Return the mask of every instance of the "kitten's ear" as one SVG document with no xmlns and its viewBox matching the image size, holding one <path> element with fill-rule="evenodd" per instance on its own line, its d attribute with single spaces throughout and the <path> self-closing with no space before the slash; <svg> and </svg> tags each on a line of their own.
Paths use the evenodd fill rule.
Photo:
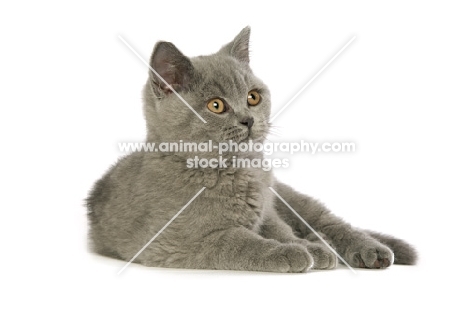
<svg viewBox="0 0 468 310">
<path fill-rule="evenodd" d="M 172 92 L 170 88 L 163 82 L 165 81 L 176 91 L 181 91 L 187 89 L 192 79 L 194 70 L 193 66 L 189 58 L 183 55 L 172 43 L 160 41 L 155 45 L 151 59 L 150 65 L 158 74 L 157 76 L 154 72 L 150 72 L 153 82 L 156 86 L 167 94 Z"/>
<path fill-rule="evenodd" d="M 233 41 L 222 47 L 219 53 L 222 54 L 226 54 L 232 56 L 237 59 L 241 62 L 248 64 L 250 59 L 249 54 L 250 27 L 247 26 L 235 37 Z"/>
</svg>

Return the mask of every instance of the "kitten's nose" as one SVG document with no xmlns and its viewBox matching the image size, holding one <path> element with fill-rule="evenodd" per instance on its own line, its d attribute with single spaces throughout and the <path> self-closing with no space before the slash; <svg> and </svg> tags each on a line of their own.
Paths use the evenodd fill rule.
<svg viewBox="0 0 468 310">
<path fill-rule="evenodd" d="M 250 129 L 253 126 L 254 122 L 254 118 L 252 117 L 247 117 L 243 118 L 240 122 L 242 124 L 246 126 Z"/>
</svg>

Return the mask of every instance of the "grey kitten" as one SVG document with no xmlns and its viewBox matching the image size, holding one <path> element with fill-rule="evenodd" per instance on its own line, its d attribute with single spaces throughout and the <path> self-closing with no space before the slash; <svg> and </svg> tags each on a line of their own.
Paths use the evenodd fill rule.
<svg viewBox="0 0 468 310">
<path fill-rule="evenodd" d="M 270 171 L 254 168 L 187 168 L 187 159 L 196 156 L 203 158 L 218 158 L 217 151 L 192 153 L 174 152 L 135 152 L 121 159 L 96 183 L 87 200 L 91 244 L 95 252 L 128 261 L 202 188 L 206 188 L 134 261 L 149 266 L 202 269 L 219 269 L 282 272 L 303 272 L 311 269 L 331 269 L 337 267 L 337 256 L 326 246 L 268 188 L 273 187 L 352 267 L 384 268 L 393 264 L 414 264 L 417 258 L 415 250 L 404 241 L 388 236 L 355 228 L 334 215 L 323 205 L 316 200 L 300 193 L 277 180 Z M 249 42 L 250 30 L 247 26 L 233 40 L 213 55 L 187 58 L 170 42 L 159 42 L 155 45 L 150 64 L 169 85 L 183 97 L 206 122 L 202 122 L 172 91 L 159 77 L 151 72 L 144 89 L 144 107 L 147 129 L 147 141 L 156 143 L 176 141 L 204 142 L 211 140 L 216 142 L 253 140 L 262 143 L 268 133 L 270 112 L 270 94 L 266 85 L 254 75 L 249 66 Z M 263 158 L 263 154 L 233 152 L 223 155 L 228 157 Z"/>
</svg>

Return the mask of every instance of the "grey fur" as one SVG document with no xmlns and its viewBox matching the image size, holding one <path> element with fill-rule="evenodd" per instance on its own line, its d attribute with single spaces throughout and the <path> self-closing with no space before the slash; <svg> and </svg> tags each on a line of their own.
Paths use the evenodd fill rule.
<svg viewBox="0 0 468 310">
<path fill-rule="evenodd" d="M 268 188 L 272 186 L 308 223 L 323 235 L 337 251 L 352 267 L 383 268 L 395 263 L 414 264 L 417 256 L 415 250 L 404 241 L 353 227 L 331 213 L 324 205 L 276 180 L 272 173 L 254 168 L 186 168 L 186 158 L 196 156 L 217 157 L 217 153 L 184 153 L 136 152 L 121 159 L 96 183 L 87 200 L 92 248 L 98 253 L 128 261 L 203 187 L 207 187 L 172 224 L 136 258 L 135 262 L 150 266 L 181 268 L 242 270 L 278 272 L 303 272 L 311 269 L 332 269 L 338 262 L 334 254 L 312 234 Z M 147 127 L 147 142 L 166 142 L 183 140 L 192 142 L 240 140 L 249 139 L 263 141 L 269 129 L 268 120 L 270 116 L 270 96 L 267 86 L 250 71 L 248 50 L 250 30 L 248 26 L 230 43 L 213 55 L 187 58 L 172 43 L 160 42 L 156 44 L 151 60 L 153 68 L 178 91 L 208 123 L 202 123 L 151 71 L 144 89 L 144 108 Z M 215 114 L 206 108 L 207 100 L 221 96 L 229 106 L 227 113 Z M 259 105 L 250 107 L 246 104 L 247 94 L 252 89 L 258 90 L 263 99 Z M 255 122 L 250 130 L 239 122 L 252 116 Z M 263 157 L 257 153 L 233 154 L 224 156 Z"/>
</svg>

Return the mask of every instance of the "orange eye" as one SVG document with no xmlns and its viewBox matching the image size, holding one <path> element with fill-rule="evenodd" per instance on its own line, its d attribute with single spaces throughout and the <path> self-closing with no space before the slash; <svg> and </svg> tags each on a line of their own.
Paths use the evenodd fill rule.
<svg viewBox="0 0 468 310">
<path fill-rule="evenodd" d="M 211 111 L 218 114 L 222 113 L 226 111 L 226 108 L 224 103 L 221 99 L 217 98 L 209 101 L 207 105 L 207 108 Z"/>
<path fill-rule="evenodd" d="M 253 90 L 248 93 L 248 95 L 247 100 L 248 104 L 254 106 L 260 103 L 261 99 L 261 97 L 259 93 L 257 91 Z"/>
</svg>

